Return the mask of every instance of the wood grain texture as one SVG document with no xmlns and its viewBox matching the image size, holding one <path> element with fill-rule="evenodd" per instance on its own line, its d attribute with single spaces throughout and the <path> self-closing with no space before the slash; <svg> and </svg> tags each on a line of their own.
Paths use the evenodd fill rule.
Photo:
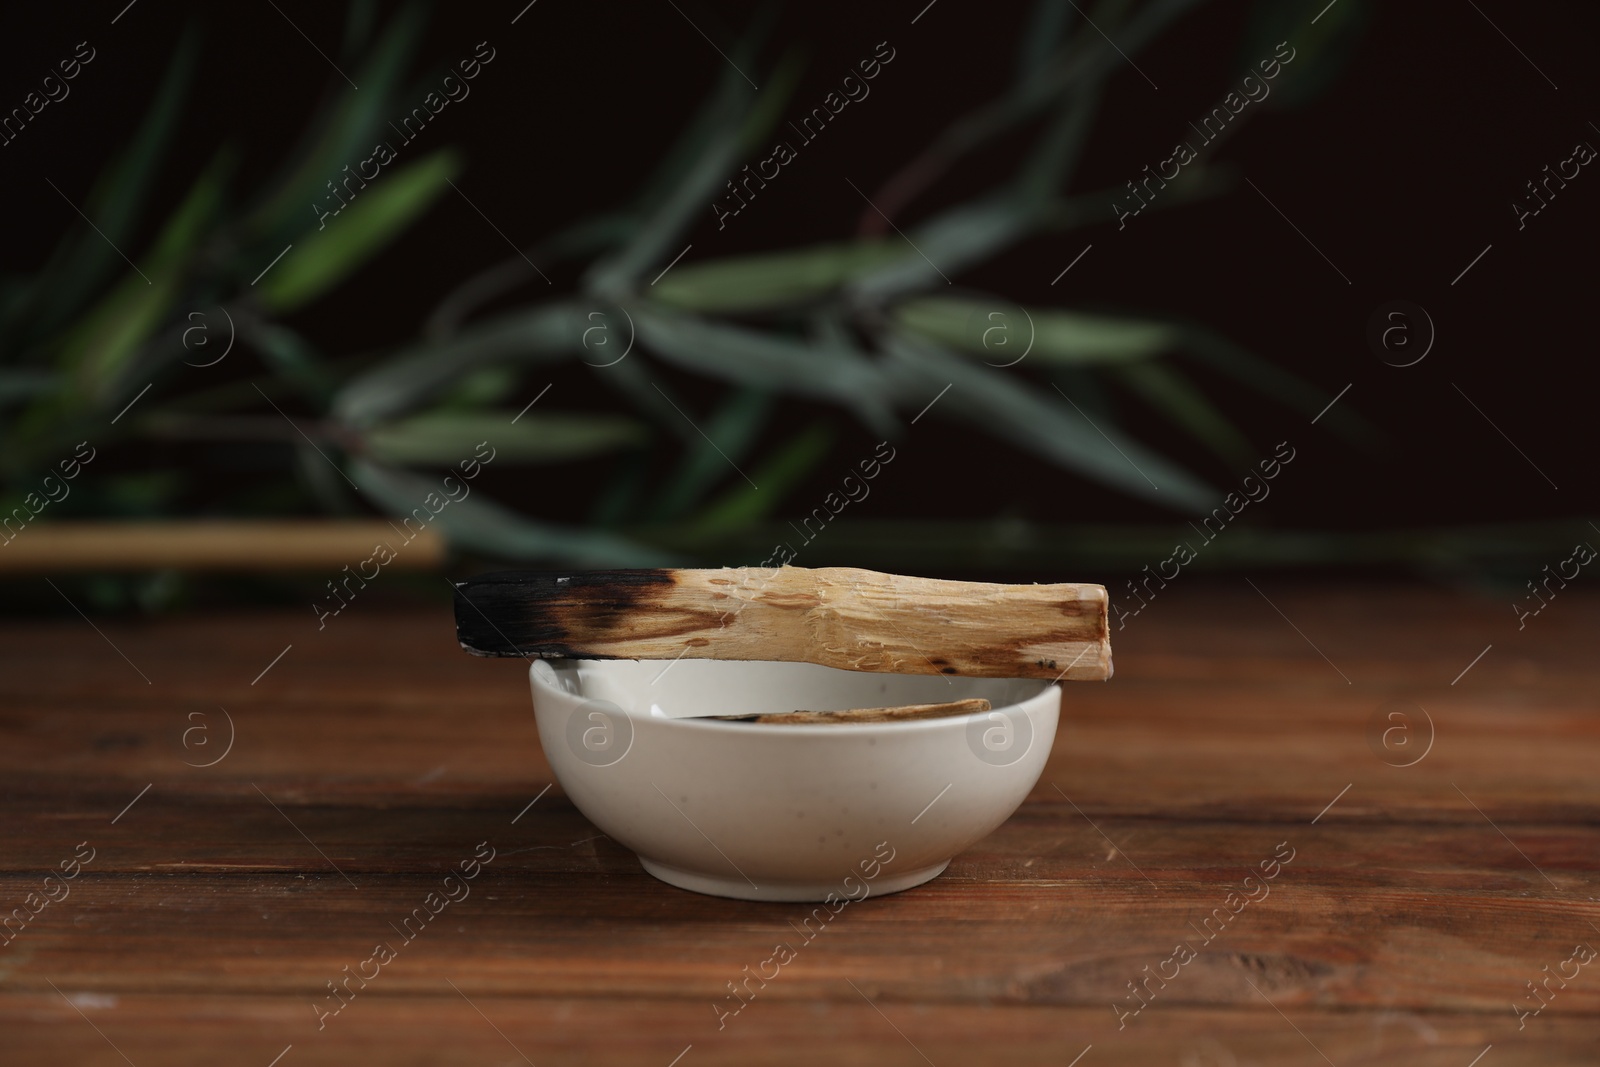
<svg viewBox="0 0 1600 1067">
<path fill-rule="evenodd" d="M 721 1027 L 716 1005 L 808 916 L 805 906 L 713 900 L 657 883 L 568 803 L 538 748 L 523 663 L 462 657 L 445 612 L 397 615 L 354 607 L 321 632 L 307 615 L 249 614 L 154 623 L 70 620 L 5 626 L 0 644 L 0 916 L 24 904 L 82 841 L 95 851 L 62 900 L 43 907 L 0 948 L 0 1061 L 122 1065 L 270 1064 L 377 1063 L 671 1064 L 775 1062 L 860 1064 L 1070 1063 L 1156 1065 L 1312 1064 L 1465 1067 L 1491 1045 L 1478 1067 L 1592 1064 L 1600 1060 L 1600 967 L 1587 966 L 1520 1027 L 1513 1007 L 1580 942 L 1600 948 L 1600 664 L 1592 654 L 1600 601 L 1573 589 L 1522 633 L 1503 604 L 1410 589 L 1267 590 L 1304 638 L 1247 586 L 1172 588 L 1117 636 L 1122 669 L 1114 685 L 1068 689 L 1054 753 L 1021 811 L 924 888 L 850 904 Z M 449 904 L 320 1030 L 315 1005 L 364 960 L 482 841 L 495 851 L 461 900 Z M 1128 984 L 1161 967 L 1181 940 L 1197 951 L 1132 1017 Z M 1231 912 L 1227 896 L 1281 846 L 1288 855 L 1265 897 Z"/>
<path fill-rule="evenodd" d="M 856 671 L 1104 681 L 1112 672 L 1105 588 L 1094 584 L 1009 585 L 929 579 L 850 568 L 784 568 L 551 572 L 513 572 L 485 575 L 455 583 L 457 632 L 463 649 L 482 656 L 803 661 Z"/>
</svg>

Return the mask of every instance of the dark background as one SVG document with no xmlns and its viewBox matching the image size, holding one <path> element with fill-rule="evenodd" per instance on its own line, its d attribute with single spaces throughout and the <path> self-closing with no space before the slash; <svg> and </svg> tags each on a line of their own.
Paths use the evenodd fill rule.
<svg viewBox="0 0 1600 1067">
<path fill-rule="evenodd" d="M 1223 196 L 1130 221 L 1038 238 L 954 280 L 1032 305 L 1168 315 L 1202 322 L 1313 383 L 1378 426 L 1383 440 L 1366 451 L 1224 379 L 1195 372 L 1210 396 L 1244 429 L 1262 456 L 1287 439 L 1299 457 L 1241 523 L 1329 531 L 1558 519 L 1591 514 L 1589 487 L 1591 249 L 1600 183 L 1587 169 L 1519 233 L 1511 205 L 1527 181 L 1600 135 L 1590 123 L 1597 76 L 1591 53 L 1600 14 L 1592 4 L 1517 5 L 1486 1 L 1364 5 L 1361 32 L 1333 83 L 1299 109 L 1261 114 L 1219 150 L 1241 179 Z M 498 57 L 422 137 L 419 149 L 459 145 L 468 163 L 460 183 L 509 238 L 527 246 L 571 219 L 628 198 L 723 71 L 723 60 L 689 20 L 728 52 L 751 17 L 742 4 L 539 2 L 509 26 L 524 0 L 442 6 L 432 12 L 416 94 L 484 39 Z M 346 12 L 340 6 L 286 1 L 217 5 L 140 0 L 110 25 L 123 2 L 8 11 L 0 64 L 0 106 L 10 109 L 83 39 L 99 51 L 70 89 L 0 154 L 0 192 L 7 210 L 3 270 L 28 272 L 78 218 L 45 179 L 78 202 L 142 116 L 180 34 L 192 22 L 203 28 L 204 61 L 153 219 L 160 220 L 222 143 L 241 149 L 243 176 L 269 176 L 320 99 L 350 90 L 295 26 L 338 62 Z M 865 207 L 845 178 L 871 193 L 958 115 L 1008 84 L 1029 6 L 939 1 L 910 24 L 926 0 L 886 4 L 790 4 L 751 75 L 759 83 L 786 47 L 803 45 L 808 67 L 785 116 L 805 111 L 882 40 L 898 51 L 864 101 L 849 108 L 721 233 L 708 209 L 685 262 L 848 237 Z M 892 470 L 851 516 L 1027 517 L 1046 521 L 1172 521 L 1183 516 L 1123 496 L 955 424 L 928 419 L 910 430 Z M 1134 59 L 1112 82 L 1074 187 L 1085 191 L 1119 184 L 1160 160 L 1267 49 L 1245 40 L 1254 5 L 1242 1 L 1204 4 Z M 446 196 L 377 262 L 295 321 L 330 354 L 390 349 L 413 336 L 427 312 L 458 280 L 507 257 L 508 246 L 459 198 Z M 822 414 L 839 424 L 833 452 L 789 505 L 801 513 L 872 447 L 873 437 L 839 411 L 789 399 L 770 430 L 773 440 Z M 1383 364 L 1365 340 L 1370 315 L 1396 298 L 1422 305 L 1437 328 L 1437 344 L 1420 364 L 1400 369 Z M 908 224 L 985 187 L 1023 151 L 1018 138 L 976 154 L 895 221 Z M 1123 426 L 1224 490 L 1240 477 L 1160 419 L 1123 404 Z M 618 403 L 579 365 L 555 369 L 551 400 L 590 410 Z M 579 521 L 585 506 L 533 501 L 526 472 L 496 471 L 496 493 L 537 516 Z M 108 469 L 160 464 L 162 445 L 128 445 L 102 461 Z M 1088 243 L 1094 247 L 1057 286 L 1050 282 Z M 1326 0 L 1292 0 L 1308 23 Z M 1247 178 L 1302 230 L 1304 238 L 1242 178 Z M 543 296 L 537 279 L 508 302 Z M 581 496 L 586 466 L 563 481 Z M 1451 282 L 1490 243 L 1492 249 L 1455 285 Z"/>
</svg>

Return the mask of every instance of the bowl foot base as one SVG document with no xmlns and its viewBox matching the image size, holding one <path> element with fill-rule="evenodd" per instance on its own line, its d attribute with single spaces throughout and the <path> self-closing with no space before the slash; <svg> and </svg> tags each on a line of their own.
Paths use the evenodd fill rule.
<svg viewBox="0 0 1600 1067">
<path fill-rule="evenodd" d="M 829 883 L 761 880 L 759 886 L 740 876 L 727 877 L 683 870 L 640 856 L 640 861 L 645 871 L 658 879 L 676 887 L 703 894 L 734 899 L 776 902 L 812 902 L 825 900 L 830 893 L 843 898 L 846 891 L 841 880 Z M 944 871 L 950 860 L 909 872 L 897 874 L 884 873 L 867 883 L 870 897 L 877 897 L 909 889 L 931 880 Z"/>
</svg>

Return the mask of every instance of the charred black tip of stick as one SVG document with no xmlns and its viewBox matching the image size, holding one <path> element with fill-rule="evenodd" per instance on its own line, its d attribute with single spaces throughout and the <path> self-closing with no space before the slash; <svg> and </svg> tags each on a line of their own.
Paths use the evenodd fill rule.
<svg viewBox="0 0 1600 1067">
<path fill-rule="evenodd" d="M 584 651 L 570 642 L 572 622 L 582 620 L 590 623 L 621 622 L 641 601 L 677 582 L 672 572 L 660 569 L 626 570 L 498 572 L 456 582 L 454 602 L 458 641 L 471 653 L 486 656 L 611 658 Z"/>
<path fill-rule="evenodd" d="M 507 626 L 516 629 L 508 616 L 505 587 L 479 579 L 474 579 L 463 582 L 453 582 L 454 590 L 453 604 L 458 642 L 464 650 L 474 655 L 488 657 L 532 656 L 537 653 L 518 644 L 507 632 Z"/>
</svg>

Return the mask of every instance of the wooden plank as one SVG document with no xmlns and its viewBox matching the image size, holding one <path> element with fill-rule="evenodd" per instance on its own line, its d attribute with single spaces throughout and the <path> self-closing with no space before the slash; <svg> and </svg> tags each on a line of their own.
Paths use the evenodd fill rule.
<svg viewBox="0 0 1600 1067">
<path fill-rule="evenodd" d="M 1493 1043 L 1481 1065 L 1594 1063 L 1600 1054 L 1600 973 L 1586 968 L 1520 1029 L 1514 1007 L 1580 943 L 1600 947 L 1599 665 L 1591 654 L 1600 601 L 1573 589 L 1523 633 L 1501 604 L 1417 590 L 1268 591 L 1299 633 L 1249 588 L 1166 592 L 1117 636 L 1122 669 L 1114 685 L 1070 688 L 1046 773 L 1016 816 L 924 888 L 849 905 L 722 1031 L 712 1004 L 807 919 L 803 906 L 720 901 L 663 886 L 580 816 L 551 781 L 529 710 L 525 663 L 462 657 L 445 611 L 395 614 L 357 606 L 320 631 L 310 610 L 142 623 L 74 620 L 0 628 L 0 913 L 21 904 L 82 840 L 97 850 L 64 901 L 46 907 L 0 949 L 0 1044 L 19 1062 L 125 1063 L 50 984 L 65 992 L 136 1063 L 267 1062 L 292 1043 L 283 1063 L 522 1061 L 477 1008 L 537 1063 L 654 1063 L 751 1062 L 926 1063 L 887 1018 L 935 1062 L 995 1062 L 1082 1063 L 1238 1065 L 1248 1062 L 1466 1065 Z M 449 906 L 360 997 L 318 1032 L 313 997 L 358 963 L 482 840 L 498 850 L 465 900 Z M 1420 760 L 1380 739 L 1396 702 L 1426 709 L 1434 744 Z M 1295 852 L 1264 898 L 1232 913 L 1226 895 L 1283 842 Z M 1162 967 L 1180 939 L 1203 944 L 1135 1017 L 1127 985 Z"/>
<path fill-rule="evenodd" d="M 1381 1010 L 1273 1012 L 1174 1008 L 1118 1032 L 1101 1011 L 990 1005 L 920 1007 L 881 999 L 870 985 L 842 983 L 830 998 L 808 1004 L 756 1000 L 719 1030 L 709 1005 L 631 998 L 503 998 L 476 986 L 468 970 L 436 968 L 431 976 L 440 993 L 396 998 L 370 991 L 320 1030 L 306 1004 L 293 997 L 158 996 L 129 994 L 79 1000 L 98 1034 L 62 995 L 0 994 L 0 1027 L 17 1062 L 69 1062 L 82 1067 L 149 1067 L 210 1067 L 221 1060 L 265 1066 L 292 1045 L 279 1067 L 381 1063 L 428 1065 L 531 1062 L 543 1067 L 740 1067 L 752 1063 L 823 1063 L 857 1067 L 918 1067 L 994 1063 L 1063 1067 L 1112 1063 L 1124 1067 L 1234 1067 L 1259 1063 L 1323 1064 L 1319 1051 L 1340 1067 L 1466 1067 L 1492 1043 L 1481 1067 L 1592 1067 L 1600 1042 L 1593 1020 L 1545 1017 L 1510 1038 L 1497 1019 L 1452 1013 Z"/>
<path fill-rule="evenodd" d="M 976 1000 L 1107 1006 L 1182 941 L 1203 947 L 1164 1002 L 1249 1006 L 1254 994 L 1243 978 L 1269 976 L 1284 1003 L 1324 1002 L 1499 1011 L 1517 999 L 1523 983 L 1594 935 L 1600 827 L 1514 825 L 1515 849 L 1484 824 L 1184 823 L 1146 819 L 1087 819 L 1064 804 L 1038 803 L 957 860 L 932 884 L 896 897 L 858 902 L 827 921 L 830 964 L 814 964 L 775 995 L 809 997 L 842 974 L 868 977 L 897 999 L 956 1003 Z M 554 792 L 522 815 L 524 804 L 448 809 L 402 802 L 329 805 L 297 801 L 268 785 L 281 811 L 255 792 L 198 808 L 186 797 L 147 796 L 113 830 L 99 812 L 94 825 L 54 823 L 50 843 L 29 843 L 29 856 L 68 856 L 81 833 L 99 849 L 62 909 L 48 908 L 13 941 L 29 962 L 6 976 L 8 989 L 40 988 L 44 975 L 107 993 L 154 983 L 188 991 L 283 992 L 365 958 L 481 840 L 497 854 L 441 931 L 407 954 L 469 959 L 479 980 L 500 994 L 716 996 L 732 975 L 817 913 L 813 907 L 722 901 L 665 887 L 644 874 L 631 853 L 602 837 Z M 1292 857 L 1259 902 L 1216 914 L 1281 841 Z M 0 879 L 0 899 L 22 900 L 56 864 L 8 870 Z M 1600 1010 L 1600 983 L 1576 983 L 1550 1011 Z M 385 980 L 389 991 L 420 991 L 404 971 Z M 113 946 L 122 964 L 107 974 L 104 954 Z"/>
</svg>

